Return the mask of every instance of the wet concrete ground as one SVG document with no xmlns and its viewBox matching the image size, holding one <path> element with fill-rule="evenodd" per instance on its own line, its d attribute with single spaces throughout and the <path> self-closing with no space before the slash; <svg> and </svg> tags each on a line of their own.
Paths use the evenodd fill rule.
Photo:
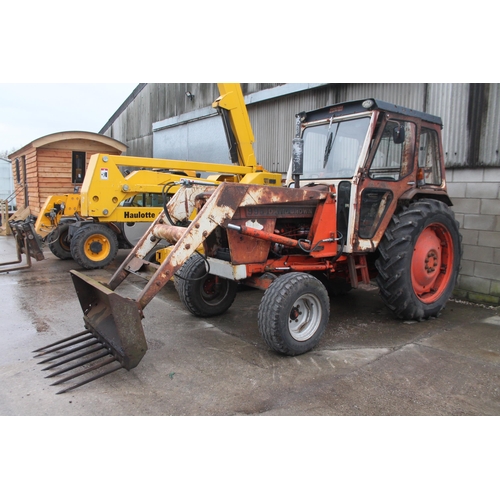
<svg viewBox="0 0 500 500">
<path fill-rule="evenodd" d="M 76 266 L 73 261 L 60 261 L 46 249 L 44 261 L 34 262 L 32 268 L 0 275 L 0 339 L 0 415 L 83 415 L 326 415 L 457 415 L 500 415 L 500 317 L 498 309 L 451 301 L 439 319 L 423 322 L 403 322 L 394 318 L 383 304 L 375 287 L 365 287 L 333 300 L 328 329 L 317 349 L 298 357 L 284 357 L 270 351 L 257 330 L 257 311 L 262 292 L 243 288 L 228 312 L 217 318 L 197 319 L 185 310 L 172 286 L 167 286 L 146 308 L 143 322 L 149 349 L 140 364 L 129 372 L 121 370 L 65 394 L 55 395 L 61 386 L 52 387 L 31 351 L 83 329 L 82 313 L 68 271 Z M 12 237 L 1 236 L 0 241 L 0 261 L 7 261 L 15 253 Z M 122 295 L 136 296 L 142 281 L 135 277 L 117 289 Z M 118 261 L 106 269 L 87 272 L 89 276 L 106 281 L 126 252 L 120 251 Z"/>
</svg>

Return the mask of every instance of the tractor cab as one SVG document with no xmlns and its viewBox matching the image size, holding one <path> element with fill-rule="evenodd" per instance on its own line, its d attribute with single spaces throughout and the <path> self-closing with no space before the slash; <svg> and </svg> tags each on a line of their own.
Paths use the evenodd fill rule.
<svg viewBox="0 0 500 500">
<path fill-rule="evenodd" d="M 422 197 L 438 199 L 451 206 L 446 190 L 441 139 L 442 122 L 439 117 L 373 99 L 351 101 L 296 115 L 296 138 L 294 142 L 294 159 L 288 174 L 287 185 L 297 187 L 312 187 L 320 185 L 333 185 L 337 196 L 337 228 L 343 239 L 345 250 L 350 253 L 374 250 L 380 241 L 390 218 L 399 206 Z"/>
</svg>

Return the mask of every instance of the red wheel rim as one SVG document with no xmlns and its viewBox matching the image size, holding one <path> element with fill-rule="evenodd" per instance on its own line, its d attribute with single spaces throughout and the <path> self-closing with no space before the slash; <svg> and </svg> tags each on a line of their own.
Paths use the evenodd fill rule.
<svg viewBox="0 0 500 500">
<path fill-rule="evenodd" d="M 208 276 L 206 280 L 203 283 L 203 293 L 206 297 L 210 298 L 214 296 L 216 292 L 216 281 L 214 276 Z"/>
<path fill-rule="evenodd" d="M 451 234 L 446 227 L 440 224 L 436 223 L 425 228 L 419 236 L 416 242 L 411 263 L 411 278 L 413 290 L 419 300 L 425 303 L 431 303 L 439 299 L 446 289 L 453 274 L 453 242 Z"/>
</svg>

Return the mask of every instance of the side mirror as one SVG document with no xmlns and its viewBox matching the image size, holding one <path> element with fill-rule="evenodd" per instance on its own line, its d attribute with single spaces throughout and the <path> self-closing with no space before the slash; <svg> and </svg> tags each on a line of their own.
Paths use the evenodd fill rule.
<svg viewBox="0 0 500 500">
<path fill-rule="evenodd" d="M 304 143 L 303 139 L 299 138 L 294 138 L 292 142 L 292 174 L 294 181 L 295 187 L 298 188 L 300 187 L 300 177 L 303 173 L 303 168 L 304 154 L 303 149 Z"/>
<path fill-rule="evenodd" d="M 393 140 L 395 144 L 402 144 L 405 140 L 405 130 L 403 125 L 399 124 L 393 129 Z"/>
<path fill-rule="evenodd" d="M 303 147 L 304 143 L 303 139 L 299 138 L 294 138 L 292 142 L 292 175 L 303 175 Z"/>
</svg>

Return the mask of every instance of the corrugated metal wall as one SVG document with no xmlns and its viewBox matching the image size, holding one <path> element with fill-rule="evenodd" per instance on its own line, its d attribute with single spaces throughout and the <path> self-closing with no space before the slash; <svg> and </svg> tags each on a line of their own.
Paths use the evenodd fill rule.
<svg viewBox="0 0 500 500">
<path fill-rule="evenodd" d="M 444 125 L 443 142 L 447 167 L 500 166 L 498 150 L 500 123 L 500 84 L 436 83 L 344 83 L 340 84 L 329 84 L 303 91 L 249 104 L 248 109 L 256 140 L 255 148 L 258 161 L 266 168 L 273 171 L 285 172 L 289 163 L 295 126 L 295 113 L 322 107 L 333 103 L 371 97 L 441 116 Z M 209 107 L 218 96 L 217 83 L 152 83 L 146 85 L 104 133 L 129 145 L 127 154 L 138 156 L 153 156 L 153 123 Z M 274 83 L 242 83 L 243 93 L 247 95 L 285 85 Z M 188 91 L 196 96 L 192 101 L 184 95 Z"/>
<path fill-rule="evenodd" d="M 500 144 L 500 84 L 488 84 L 488 104 L 486 112 L 483 132 L 481 139 L 484 146 L 480 150 L 479 161 L 484 165 L 500 165 L 500 158 L 499 154 Z"/>
<path fill-rule="evenodd" d="M 295 114 L 301 111 L 307 111 L 326 106 L 333 103 L 362 99 L 369 97 L 391 102 L 406 107 L 422 110 L 424 105 L 425 95 L 425 84 L 415 84 L 411 86 L 407 84 L 330 84 L 330 85 L 269 101 L 262 102 L 248 106 L 249 113 L 256 140 L 255 149 L 258 161 L 266 168 L 272 171 L 283 172 L 287 170 L 291 156 L 291 143 L 295 130 Z"/>
<path fill-rule="evenodd" d="M 210 106 L 219 95 L 216 83 L 148 83 L 128 104 L 121 114 L 111 120 L 108 128 L 100 132 L 113 138 L 121 138 L 120 140 L 128 145 L 127 156 L 153 157 L 153 137 L 152 124 L 162 120 L 180 115 L 198 109 Z M 255 83 L 253 84 L 242 84 L 243 92 L 252 93 L 282 85 L 277 83 Z M 186 95 L 187 90 L 196 96 L 192 101 Z"/>
<path fill-rule="evenodd" d="M 426 111 L 441 117 L 443 124 L 443 148 L 445 155 L 446 166 L 466 166 L 468 153 L 468 129 L 467 125 L 468 107 L 469 84 L 458 83 L 448 84 L 435 83 L 429 84 Z"/>
</svg>

